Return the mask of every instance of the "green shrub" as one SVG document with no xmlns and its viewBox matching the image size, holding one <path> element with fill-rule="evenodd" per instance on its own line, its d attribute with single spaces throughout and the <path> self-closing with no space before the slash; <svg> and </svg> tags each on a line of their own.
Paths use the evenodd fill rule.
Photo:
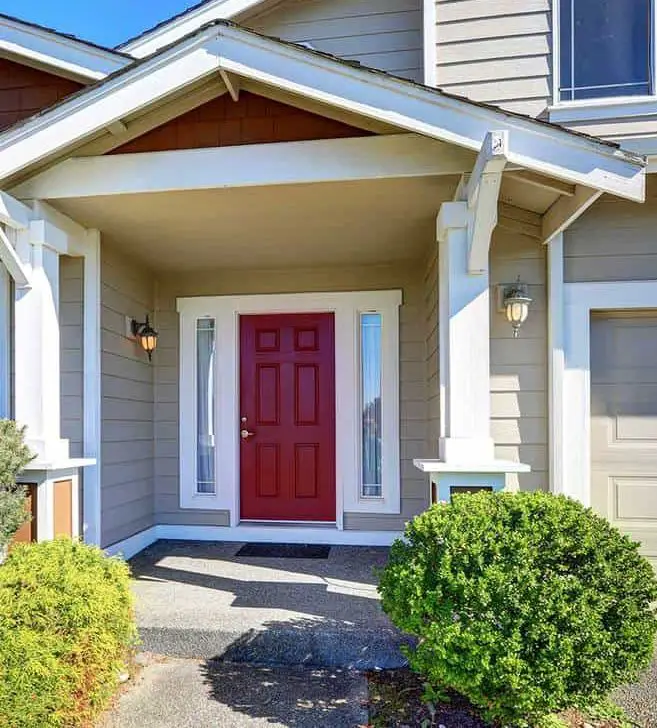
<svg viewBox="0 0 657 728">
<path fill-rule="evenodd" d="M 30 516 L 25 507 L 26 492 L 24 487 L 16 484 L 16 477 L 33 458 L 29 450 L 23 441 L 24 429 L 17 427 L 14 421 L 6 420 L 0 420 L 0 554 L 4 550 L 18 529 L 27 521 Z"/>
<path fill-rule="evenodd" d="M 106 557 L 100 549 L 66 539 L 58 539 L 54 541 L 15 546 L 0 571 L 0 726 L 6 728 L 65 728 L 87 725 L 105 706 L 116 689 L 120 672 L 136 639 L 128 566 L 120 560 Z"/>
<path fill-rule="evenodd" d="M 451 688 L 469 698 L 490 719 L 522 724 L 563 709 L 592 703 L 619 685 L 632 680 L 651 660 L 657 624 L 651 604 L 657 599 L 657 581 L 650 565 L 638 553 L 638 546 L 603 519 L 572 500 L 543 493 L 499 494 L 458 495 L 451 504 L 436 505 L 408 525 L 405 541 L 396 541 L 380 584 L 384 609 L 399 628 L 418 637 L 417 647 L 408 653 L 411 667 L 426 677 L 428 684 L 436 690 Z"/>
</svg>

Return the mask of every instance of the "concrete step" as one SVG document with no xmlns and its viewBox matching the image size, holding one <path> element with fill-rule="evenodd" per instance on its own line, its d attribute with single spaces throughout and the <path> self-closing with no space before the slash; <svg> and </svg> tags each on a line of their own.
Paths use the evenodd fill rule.
<svg viewBox="0 0 657 728">
<path fill-rule="evenodd" d="M 406 666 L 407 662 L 402 652 L 402 646 L 411 644 L 411 640 L 392 629 L 341 628 L 327 627 L 316 624 L 311 629 L 280 626 L 264 629 L 250 629 L 244 633 L 218 630 L 144 627 L 140 629 L 143 650 L 171 657 L 201 659 L 262 665 L 295 666 L 301 665 L 322 668 L 334 668 L 360 670 L 381 669 L 392 669 Z"/>
</svg>

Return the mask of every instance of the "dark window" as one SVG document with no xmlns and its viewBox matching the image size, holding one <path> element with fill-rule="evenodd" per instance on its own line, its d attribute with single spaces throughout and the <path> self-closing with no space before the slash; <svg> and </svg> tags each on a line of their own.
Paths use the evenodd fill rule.
<svg viewBox="0 0 657 728">
<path fill-rule="evenodd" d="M 651 0 L 560 0 L 560 99 L 564 101 L 621 96 L 645 95 L 652 93 L 651 74 Z"/>
</svg>

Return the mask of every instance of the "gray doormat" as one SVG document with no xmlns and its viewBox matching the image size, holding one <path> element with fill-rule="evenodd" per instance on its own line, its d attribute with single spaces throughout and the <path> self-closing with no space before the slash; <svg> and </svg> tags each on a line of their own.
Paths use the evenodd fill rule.
<svg viewBox="0 0 657 728">
<path fill-rule="evenodd" d="M 263 543 L 247 543 L 236 554 L 237 557 L 281 558 L 300 559 L 327 559 L 329 555 L 331 547 L 327 545 L 297 544 Z"/>
</svg>

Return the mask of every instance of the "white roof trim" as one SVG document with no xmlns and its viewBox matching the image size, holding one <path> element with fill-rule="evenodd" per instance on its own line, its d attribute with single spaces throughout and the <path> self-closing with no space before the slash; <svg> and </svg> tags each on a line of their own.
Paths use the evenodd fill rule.
<svg viewBox="0 0 657 728">
<path fill-rule="evenodd" d="M 210 0 L 175 17 L 163 23 L 135 38 L 117 47 L 117 50 L 137 58 L 144 58 L 194 32 L 210 22 L 226 19 L 232 19 L 257 7 L 264 0 Z"/>
<path fill-rule="evenodd" d="M 97 81 L 129 64 L 131 60 L 118 53 L 26 23 L 0 16 L 0 54 L 17 60 L 22 59 L 30 65 L 51 69 L 54 73 L 86 81 Z"/>
<path fill-rule="evenodd" d="M 580 184 L 632 200 L 643 201 L 645 193 L 645 165 L 643 160 L 601 142 L 535 121 L 447 96 L 431 89 L 365 69 L 356 67 L 294 45 L 271 39 L 229 24 L 219 24 L 208 28 L 92 89 L 0 135 L 0 180 L 8 178 L 44 158 L 62 152 L 107 126 L 190 84 L 217 73 L 219 69 L 403 129 L 478 152 L 483 140 L 491 129 L 509 131 L 508 163 L 572 183 Z"/>
</svg>

